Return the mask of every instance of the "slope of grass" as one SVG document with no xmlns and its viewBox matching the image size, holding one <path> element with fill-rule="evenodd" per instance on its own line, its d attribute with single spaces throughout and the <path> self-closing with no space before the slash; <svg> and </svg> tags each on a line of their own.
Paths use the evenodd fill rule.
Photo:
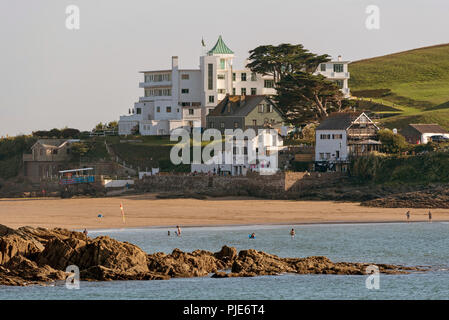
<svg viewBox="0 0 449 320">
<path fill-rule="evenodd" d="M 435 46 L 422 48 L 354 62 L 349 65 L 351 76 L 349 83 L 352 92 L 363 92 L 363 90 L 380 90 L 385 91 L 389 89 L 390 93 L 374 98 L 370 97 L 369 99 L 398 109 L 402 112 L 396 116 L 385 118 L 384 122 L 387 127 L 396 127 L 400 128 L 410 123 L 437 123 L 449 129 L 449 44 Z"/>
</svg>

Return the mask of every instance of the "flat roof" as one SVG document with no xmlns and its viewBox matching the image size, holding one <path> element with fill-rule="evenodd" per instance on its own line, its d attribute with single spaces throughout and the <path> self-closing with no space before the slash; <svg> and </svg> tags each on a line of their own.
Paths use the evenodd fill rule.
<svg viewBox="0 0 449 320">
<path fill-rule="evenodd" d="M 59 171 L 59 173 L 64 173 L 73 172 L 82 171 L 93 170 L 93 168 L 83 168 L 79 169 L 75 169 L 67 170 Z"/>
</svg>

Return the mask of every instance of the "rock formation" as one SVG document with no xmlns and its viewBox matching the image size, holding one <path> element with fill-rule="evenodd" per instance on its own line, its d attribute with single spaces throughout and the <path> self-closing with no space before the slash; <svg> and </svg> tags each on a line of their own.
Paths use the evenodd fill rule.
<svg viewBox="0 0 449 320">
<path fill-rule="evenodd" d="M 176 248 L 169 254 L 159 252 L 149 255 L 133 244 L 118 241 L 106 236 L 100 236 L 94 239 L 88 238 L 82 233 L 58 228 L 50 230 L 42 228 L 23 227 L 16 230 L 0 225 L 0 285 L 18 285 L 63 283 L 68 275 L 65 271 L 68 266 L 75 265 L 79 268 L 81 280 L 95 281 L 118 280 L 160 280 L 181 277 L 201 277 L 211 275 L 216 278 L 231 277 L 250 277 L 260 275 L 275 275 L 283 273 L 312 274 L 365 274 L 365 269 L 370 264 L 362 263 L 332 262 L 327 257 L 284 258 L 251 249 L 237 252 L 236 248 L 225 246 L 217 253 L 197 249 L 189 254 Z M 422 270 L 418 268 L 378 264 L 381 273 L 406 273 L 413 270 Z"/>
</svg>

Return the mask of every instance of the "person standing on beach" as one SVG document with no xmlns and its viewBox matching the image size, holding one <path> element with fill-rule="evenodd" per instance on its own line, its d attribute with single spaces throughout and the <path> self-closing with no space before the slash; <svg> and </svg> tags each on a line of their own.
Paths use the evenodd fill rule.
<svg viewBox="0 0 449 320">
<path fill-rule="evenodd" d="M 177 228 L 177 236 L 181 236 L 181 229 L 178 225 Z"/>
<path fill-rule="evenodd" d="M 428 214 L 429 222 L 432 222 L 432 214 L 430 210 L 429 210 Z"/>
<path fill-rule="evenodd" d="M 168 231 L 168 236 L 170 236 L 170 231 Z"/>
<path fill-rule="evenodd" d="M 410 219 L 410 211 L 407 211 L 406 215 L 407 219 L 408 223 Z"/>
<path fill-rule="evenodd" d="M 86 241 L 87 243 L 88 239 L 88 232 L 86 228 L 85 228 L 83 232 L 84 236 L 85 234 Z"/>
</svg>

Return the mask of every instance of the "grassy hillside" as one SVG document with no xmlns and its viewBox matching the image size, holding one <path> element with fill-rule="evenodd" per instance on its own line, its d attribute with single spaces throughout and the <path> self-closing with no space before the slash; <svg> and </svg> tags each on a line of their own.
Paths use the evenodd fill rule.
<svg viewBox="0 0 449 320">
<path fill-rule="evenodd" d="M 349 69 L 351 76 L 349 83 L 353 95 L 358 97 L 389 105 L 401 111 L 395 116 L 382 119 L 387 127 L 399 127 L 412 122 L 435 122 L 449 129 L 449 44 L 422 48 L 354 62 L 350 64 Z"/>
</svg>

